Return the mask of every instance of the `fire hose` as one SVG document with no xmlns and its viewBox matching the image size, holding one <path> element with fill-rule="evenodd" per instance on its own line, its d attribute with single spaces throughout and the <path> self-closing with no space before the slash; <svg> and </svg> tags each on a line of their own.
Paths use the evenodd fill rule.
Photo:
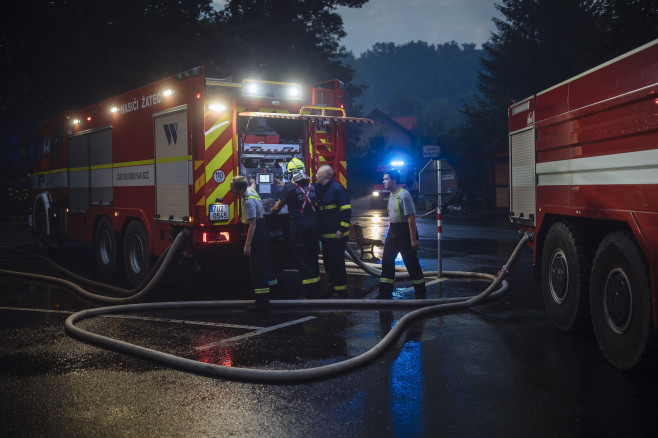
<svg viewBox="0 0 658 438">
<path fill-rule="evenodd" d="M 65 330 L 72 336 L 92 344 L 162 363 L 175 368 L 219 378 L 268 382 L 292 382 L 319 379 L 343 373 L 368 364 L 387 351 L 410 325 L 417 320 L 439 312 L 468 309 L 489 300 L 500 298 L 510 287 L 505 279 L 530 236 L 524 234 L 506 263 L 497 274 L 450 271 L 442 272 L 446 278 L 473 278 L 492 281 L 483 291 L 473 296 L 436 299 L 404 300 L 368 300 L 362 299 L 320 300 L 273 300 L 270 304 L 272 308 L 309 308 L 348 307 L 371 308 L 391 307 L 395 308 L 410 307 L 420 307 L 403 316 L 387 334 L 373 347 L 360 355 L 335 363 L 312 368 L 292 370 L 272 370 L 230 367 L 202 362 L 169 354 L 86 331 L 75 324 L 81 321 L 96 316 L 127 312 L 170 309 L 215 308 L 239 308 L 250 302 L 242 300 L 228 301 L 197 301 L 125 304 L 148 294 L 160 280 L 173 258 L 184 246 L 185 230 L 176 237 L 150 281 L 145 287 L 130 296 L 117 298 L 94 294 L 67 280 L 40 275 L 0 270 L 0 274 L 17 276 L 42 281 L 49 281 L 74 291 L 86 297 L 115 305 L 80 311 L 69 316 L 65 322 Z M 346 256 L 371 275 L 378 276 L 381 271 L 371 265 L 361 262 L 348 245 Z M 407 273 L 397 272 L 396 279 L 406 278 Z M 436 272 L 426 272 L 427 276 L 436 275 Z"/>
</svg>

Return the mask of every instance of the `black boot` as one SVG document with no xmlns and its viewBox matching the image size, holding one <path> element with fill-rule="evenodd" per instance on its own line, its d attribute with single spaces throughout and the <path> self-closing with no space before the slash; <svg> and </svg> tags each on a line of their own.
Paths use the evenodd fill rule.
<svg viewBox="0 0 658 438">
<path fill-rule="evenodd" d="M 269 311 L 269 294 L 258 294 L 255 301 L 247 306 L 247 311 L 264 312 Z"/>
<path fill-rule="evenodd" d="M 379 292 L 377 296 L 376 295 L 376 299 L 392 299 L 393 284 L 384 283 L 380 283 L 379 288 Z"/>
<path fill-rule="evenodd" d="M 427 298 L 426 293 L 426 287 L 424 283 L 420 284 L 414 285 L 415 293 L 415 298 L 418 299 L 425 299 Z"/>
<path fill-rule="evenodd" d="M 320 288 L 318 283 L 314 283 L 310 284 L 307 284 L 303 286 L 304 294 L 304 298 L 307 299 L 316 299 L 320 298 Z"/>
<path fill-rule="evenodd" d="M 321 291 L 320 297 L 323 299 L 326 299 L 330 297 L 333 293 L 334 292 L 333 287 L 330 283 L 326 290 L 325 289 L 322 293 Z"/>
</svg>

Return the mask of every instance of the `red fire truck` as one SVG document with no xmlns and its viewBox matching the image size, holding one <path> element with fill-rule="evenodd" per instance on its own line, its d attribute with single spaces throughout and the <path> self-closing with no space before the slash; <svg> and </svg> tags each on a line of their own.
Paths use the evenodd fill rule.
<svg viewBox="0 0 658 438">
<path fill-rule="evenodd" d="M 534 253 L 535 273 L 541 278 L 544 301 L 549 317 L 558 328 L 569 331 L 592 325 L 600 348 L 610 362 L 621 369 L 628 369 L 641 362 L 654 347 L 658 313 L 658 39 L 533 96 L 509 106 L 510 183 L 510 218 L 534 236 L 530 246 Z"/>
<path fill-rule="evenodd" d="M 30 219 L 39 246 L 44 252 L 53 244 L 69 239 L 92 243 L 101 275 L 110 278 L 124 268 L 127 279 L 135 286 L 144 278 L 151 264 L 151 255 L 161 255 L 182 229 L 192 230 L 187 252 L 230 254 L 241 247 L 242 227 L 239 202 L 230 194 L 229 185 L 233 176 L 240 174 L 254 179 L 267 210 L 272 207 L 281 190 L 276 179 L 286 180 L 285 162 L 295 157 L 303 160 L 312 178 L 320 165 L 331 164 L 338 181 L 346 187 L 345 122 L 371 122 L 366 119 L 346 117 L 344 109 L 345 89 L 339 79 L 304 87 L 299 84 L 249 80 L 239 83 L 206 77 L 202 66 L 193 69 L 74 111 L 68 111 L 42 124 L 40 131 L 42 139 L 41 156 L 32 180 L 33 210 Z M 285 232 L 286 211 L 281 215 L 269 217 L 273 234 Z"/>
</svg>

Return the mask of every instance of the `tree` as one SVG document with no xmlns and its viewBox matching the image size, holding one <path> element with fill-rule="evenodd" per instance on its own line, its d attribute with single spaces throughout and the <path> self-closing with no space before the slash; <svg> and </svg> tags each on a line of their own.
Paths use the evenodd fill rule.
<svg viewBox="0 0 658 438">
<path fill-rule="evenodd" d="M 505 19 L 494 19 L 497 30 L 484 47 L 485 54 L 478 78 L 478 90 L 473 103 L 465 103 L 462 110 L 466 119 L 464 127 L 456 132 L 447 150 L 463 173 L 473 175 L 466 180 L 473 185 L 485 182 L 477 176 L 483 174 L 484 162 L 488 154 L 507 149 L 507 109 L 510 100 L 522 99 L 571 77 L 651 40 L 658 36 L 656 0 L 645 1 L 635 0 L 503 0 L 501 5 L 495 5 Z"/>
<path fill-rule="evenodd" d="M 224 63 L 226 67 L 231 66 L 231 73 L 240 77 L 262 75 L 266 73 L 275 80 L 287 80 L 296 79 L 301 82 L 309 83 L 328 79 L 336 75 L 345 81 L 350 81 L 353 75 L 352 70 L 340 62 L 346 55 L 345 49 L 339 45 L 339 40 L 346 35 L 343 26 L 342 18 L 335 12 L 337 6 L 360 7 L 369 0 L 316 0 L 312 1 L 294 0 L 230 0 L 221 15 L 220 22 L 226 29 L 229 44 L 233 51 L 227 55 Z"/>
<path fill-rule="evenodd" d="M 259 74 L 270 80 L 296 80 L 306 83 L 337 77 L 348 83 L 352 78 L 352 70 L 342 63 L 346 50 L 340 47 L 339 39 L 345 35 L 341 17 L 334 12 L 337 6 L 361 7 L 368 0 L 231 0 L 220 14 L 215 11 L 210 0 L 9 0 L 3 3 L 3 12 L 0 16 L 0 46 L 3 62 L 0 72 L 0 141 L 5 149 L 9 143 L 18 144 L 18 139 L 43 120 L 67 109 L 77 108 L 199 65 L 205 65 L 206 71 L 218 77 L 233 76 L 236 81 L 248 74 Z M 356 96 L 360 88 L 347 86 Z"/>
<path fill-rule="evenodd" d="M 470 100 L 476 83 L 481 50 L 475 48 L 474 44 L 459 44 L 452 42 L 436 45 L 421 41 L 414 41 L 401 45 L 390 43 L 377 43 L 358 58 L 350 61 L 356 70 L 355 81 L 368 86 L 359 101 L 368 111 L 376 107 L 389 110 L 394 102 L 400 103 L 403 95 L 410 101 L 414 99 L 426 105 L 431 99 L 442 98 L 455 105 L 460 105 L 462 100 Z M 414 112 L 400 115 L 419 115 L 423 110 L 422 106 L 415 105 L 415 109 L 406 109 Z M 394 114 L 402 107 L 393 105 Z"/>
</svg>

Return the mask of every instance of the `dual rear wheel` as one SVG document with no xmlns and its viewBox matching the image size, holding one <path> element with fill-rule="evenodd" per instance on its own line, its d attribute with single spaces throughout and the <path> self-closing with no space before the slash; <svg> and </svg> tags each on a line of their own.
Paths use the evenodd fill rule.
<svg viewBox="0 0 658 438">
<path fill-rule="evenodd" d="M 110 279 L 116 276 L 122 260 L 125 276 L 129 283 L 134 287 L 138 286 L 146 277 L 150 268 L 150 255 L 148 237 L 144 228 L 139 220 L 132 220 L 126 228 L 121 243 L 108 217 L 104 217 L 99 220 L 96 229 L 94 243 L 97 264 L 99 272 L 103 278 Z"/>
<path fill-rule="evenodd" d="M 651 300 L 649 274 L 645 259 L 635 241 L 627 234 L 621 231 L 613 231 L 604 237 L 593 255 L 592 248 L 593 239 L 587 235 L 585 230 L 573 224 L 558 222 L 551 227 L 546 238 L 542 255 L 542 286 L 545 305 L 550 319 L 562 331 L 580 331 L 592 325 L 600 348 L 607 359 L 618 368 L 628 369 L 638 364 L 645 356 L 650 335 L 656 336 L 652 326 Z"/>
</svg>

